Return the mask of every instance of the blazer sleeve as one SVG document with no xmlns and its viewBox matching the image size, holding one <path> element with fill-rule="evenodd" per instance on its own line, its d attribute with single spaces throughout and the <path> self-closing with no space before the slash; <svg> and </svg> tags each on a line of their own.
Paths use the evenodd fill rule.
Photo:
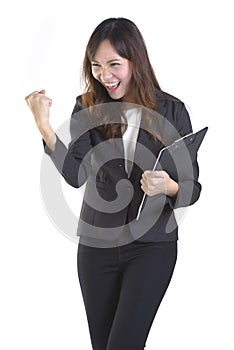
<svg viewBox="0 0 234 350">
<path fill-rule="evenodd" d="M 49 155 L 54 164 L 58 170 L 64 178 L 67 183 L 76 188 L 80 187 L 84 184 L 88 177 L 90 172 L 91 166 L 91 153 L 92 147 L 89 129 L 88 126 L 88 119 L 84 109 L 82 111 L 81 99 L 82 98 L 78 97 L 74 108 L 72 114 L 70 122 L 70 127 L 71 141 L 67 148 L 56 134 L 56 142 L 54 151 L 52 152 L 46 144 L 44 140 L 43 141 L 45 153 Z"/>
<path fill-rule="evenodd" d="M 168 201 L 170 205 L 174 209 L 181 207 L 185 207 L 193 204 L 199 199 L 202 187 L 198 181 L 199 175 L 199 168 L 198 163 L 196 158 L 192 164 L 192 168 L 190 173 L 191 175 L 190 177 L 180 178 L 178 182 L 179 188 L 177 195 L 172 198 L 170 196 Z M 177 113 L 176 127 L 179 133 L 182 137 L 192 132 L 193 132 L 191 123 L 189 115 L 184 103 L 181 103 L 181 108 L 178 114 Z"/>
</svg>

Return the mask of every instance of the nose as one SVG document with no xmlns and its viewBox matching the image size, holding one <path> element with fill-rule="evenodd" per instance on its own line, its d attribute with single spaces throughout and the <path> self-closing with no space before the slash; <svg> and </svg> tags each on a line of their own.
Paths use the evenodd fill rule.
<svg viewBox="0 0 234 350">
<path fill-rule="evenodd" d="M 103 68 L 101 74 L 101 79 L 103 82 L 107 82 L 112 76 L 112 74 L 109 68 Z"/>
</svg>

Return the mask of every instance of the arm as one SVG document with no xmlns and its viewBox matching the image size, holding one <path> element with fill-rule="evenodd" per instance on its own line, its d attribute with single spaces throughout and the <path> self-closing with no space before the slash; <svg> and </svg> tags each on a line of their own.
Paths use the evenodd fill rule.
<svg viewBox="0 0 234 350">
<path fill-rule="evenodd" d="M 186 175 L 180 173 L 178 180 L 172 179 L 166 171 L 145 171 L 142 176 L 141 183 L 141 187 L 147 195 L 151 196 L 159 194 L 163 194 L 167 196 L 167 202 L 171 207 L 175 208 L 187 206 L 192 204 L 196 202 L 200 196 L 201 186 L 198 181 L 199 171 L 197 160 L 195 160 L 193 164 L 188 164 L 189 170 Z M 180 103 L 173 123 L 181 137 L 186 135 L 192 132 L 192 128 L 190 119 L 187 111 L 183 103 Z"/>
<path fill-rule="evenodd" d="M 83 117 L 78 113 L 82 108 L 81 104 L 77 102 L 72 114 L 72 117 L 70 123 L 70 131 L 73 138 L 67 150 L 67 148 L 55 133 L 49 123 L 49 108 L 52 102 L 49 98 L 45 96 L 45 91 L 39 92 L 35 92 L 26 97 L 26 100 L 34 116 L 38 128 L 42 136 L 46 154 L 48 154 L 58 170 L 69 184 L 74 187 L 80 187 L 86 181 L 90 168 L 90 158 L 84 156 L 92 149 L 89 131 L 84 132 L 87 121 L 83 113 Z M 84 157 L 86 161 L 83 161 Z"/>
<path fill-rule="evenodd" d="M 177 195 L 170 200 L 169 203 L 173 208 L 185 207 L 193 204 L 199 199 L 201 191 L 201 185 L 198 181 L 199 175 L 199 168 L 198 163 L 196 158 L 191 166 L 190 176 L 179 179 L 179 184 L 178 182 L 179 187 Z M 182 107 L 177 117 L 177 129 L 180 133 L 181 137 L 193 132 L 191 123 L 189 115 L 186 109 L 184 104 L 182 102 Z"/>
<path fill-rule="evenodd" d="M 55 165 L 62 175 L 67 183 L 76 188 L 80 187 L 84 184 L 88 177 L 90 173 L 91 169 L 91 154 L 92 146 L 90 137 L 90 133 L 88 127 L 88 118 L 86 114 L 82 109 L 80 98 L 77 98 L 76 104 L 73 110 L 72 115 L 70 121 L 70 127 L 71 141 L 67 149 L 57 135 L 57 141 L 53 153 L 50 150 L 47 144 L 45 147 L 45 151 L 51 158 Z"/>
</svg>

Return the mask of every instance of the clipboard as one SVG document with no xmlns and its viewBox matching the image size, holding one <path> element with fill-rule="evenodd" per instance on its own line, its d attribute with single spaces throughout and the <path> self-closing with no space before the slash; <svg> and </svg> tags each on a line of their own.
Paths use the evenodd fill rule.
<svg viewBox="0 0 234 350">
<path fill-rule="evenodd" d="M 161 149 L 156 160 L 154 165 L 152 171 L 155 171 L 159 163 L 162 159 L 166 150 L 173 154 L 174 152 L 178 153 L 179 152 L 186 147 L 190 155 L 192 161 L 194 160 L 196 156 L 202 142 L 205 136 L 208 129 L 208 127 L 205 127 L 197 132 L 188 134 L 178 139 L 168 146 L 165 147 Z M 142 199 L 142 200 L 139 206 L 137 216 L 136 215 L 136 220 L 138 220 L 147 196 L 145 192 Z"/>
</svg>

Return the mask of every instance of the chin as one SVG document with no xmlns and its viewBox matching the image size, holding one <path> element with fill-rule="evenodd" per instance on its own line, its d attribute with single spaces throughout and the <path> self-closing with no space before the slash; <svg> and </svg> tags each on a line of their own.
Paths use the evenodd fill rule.
<svg viewBox="0 0 234 350">
<path fill-rule="evenodd" d="M 113 93 L 109 93 L 109 96 L 113 99 L 117 100 L 123 98 L 125 94 L 123 93 L 115 93 L 117 94 Z"/>
<path fill-rule="evenodd" d="M 110 95 L 110 97 L 114 100 L 118 100 L 124 97 L 124 95 L 120 95 L 116 96 Z"/>
</svg>

